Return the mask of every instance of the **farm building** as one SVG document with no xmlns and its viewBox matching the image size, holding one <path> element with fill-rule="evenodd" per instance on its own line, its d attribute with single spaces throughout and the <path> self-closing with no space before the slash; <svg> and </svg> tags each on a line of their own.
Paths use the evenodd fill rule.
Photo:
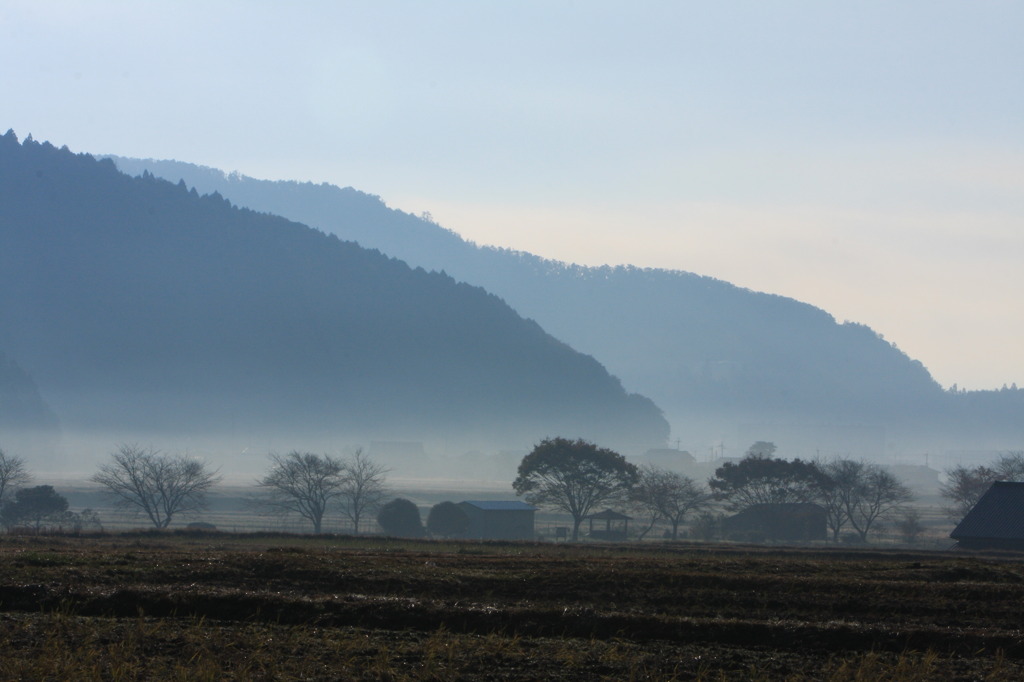
<svg viewBox="0 0 1024 682">
<path fill-rule="evenodd" d="M 493 539 L 504 540 L 531 539 L 535 538 L 534 523 L 535 507 L 520 501 L 464 501 L 459 504 L 469 519 L 469 525 L 465 537 L 475 539 Z"/>
<path fill-rule="evenodd" d="M 827 538 L 826 512 L 823 507 L 812 503 L 781 503 L 779 504 L 760 504 L 754 505 L 722 521 L 722 534 L 724 538 L 745 541 L 762 541 L 766 540 L 800 542 L 823 540 Z"/>
<path fill-rule="evenodd" d="M 959 547 L 970 549 L 1001 549 L 1024 550 L 1024 483 L 1016 482 L 995 482 L 968 513 L 952 532 L 949 537 L 957 541 Z"/>
<path fill-rule="evenodd" d="M 637 464 L 649 464 L 671 470 L 679 470 L 688 468 L 694 466 L 697 462 L 693 455 L 687 451 L 675 449 L 649 449 L 638 460 Z"/>
</svg>

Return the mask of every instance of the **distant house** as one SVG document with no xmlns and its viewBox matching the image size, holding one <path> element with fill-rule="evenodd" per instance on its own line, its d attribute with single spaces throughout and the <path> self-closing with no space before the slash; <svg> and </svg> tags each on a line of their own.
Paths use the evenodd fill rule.
<svg viewBox="0 0 1024 682">
<path fill-rule="evenodd" d="M 722 536 L 727 539 L 746 541 L 774 541 L 805 542 L 827 539 L 826 510 L 819 505 L 811 503 L 782 503 L 780 504 L 760 504 L 754 505 L 722 521 Z"/>
<path fill-rule="evenodd" d="M 692 466 L 696 464 L 696 460 L 692 454 L 685 450 L 671 449 L 649 449 L 643 455 L 641 459 L 645 463 L 673 470 Z"/>
<path fill-rule="evenodd" d="M 490 539 L 507 540 L 534 539 L 535 535 L 534 525 L 535 507 L 520 501 L 464 501 L 459 504 L 469 519 L 469 525 L 465 537 L 473 539 Z"/>
<path fill-rule="evenodd" d="M 1024 550 L 1024 483 L 1014 482 L 995 482 L 968 513 L 952 532 L 949 537 L 957 541 L 959 547 L 967 549 L 999 549 Z"/>
</svg>

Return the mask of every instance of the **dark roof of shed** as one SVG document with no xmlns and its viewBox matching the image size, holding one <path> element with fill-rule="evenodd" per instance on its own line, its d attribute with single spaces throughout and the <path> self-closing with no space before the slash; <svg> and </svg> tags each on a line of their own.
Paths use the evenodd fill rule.
<svg viewBox="0 0 1024 682">
<path fill-rule="evenodd" d="M 588 519 L 607 520 L 632 520 L 632 518 L 624 514 L 608 509 L 604 510 L 604 511 L 587 516 Z"/>
<path fill-rule="evenodd" d="M 1024 482 L 1000 482 L 996 481 L 988 490 L 952 532 L 949 537 L 957 540 L 975 538 L 993 539 L 1024 540 Z"/>
<path fill-rule="evenodd" d="M 513 511 L 536 510 L 536 507 L 521 501 L 465 501 L 461 504 L 467 504 L 486 511 Z"/>
</svg>

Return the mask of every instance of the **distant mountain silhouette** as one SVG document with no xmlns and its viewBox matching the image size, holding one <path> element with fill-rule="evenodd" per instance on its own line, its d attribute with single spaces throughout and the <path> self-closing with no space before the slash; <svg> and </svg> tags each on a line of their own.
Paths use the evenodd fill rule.
<svg viewBox="0 0 1024 682">
<path fill-rule="evenodd" d="M 4 436 L 11 432 L 22 431 L 40 431 L 49 432 L 58 430 L 58 420 L 53 412 L 43 399 L 31 377 L 16 363 L 0 351 L 0 448 L 4 447 L 5 440 Z"/>
<path fill-rule="evenodd" d="M 56 416 L 42 397 L 34 381 L 17 363 L 0 351 L 0 448 L 10 455 L 35 458 L 49 455 L 59 440 L 60 434 L 59 424 Z"/>
<path fill-rule="evenodd" d="M 1024 435 L 1022 401 L 1015 393 L 975 392 L 968 394 L 944 392 L 924 367 L 864 325 L 838 322 L 825 311 L 789 298 L 742 289 L 723 281 L 684 272 L 630 267 L 580 267 L 510 250 L 478 246 L 424 218 L 388 208 L 379 197 L 326 184 L 259 180 L 175 161 L 138 160 L 113 157 L 120 168 L 131 175 L 149 172 L 209 192 L 215 191 L 244 206 L 289 217 L 427 269 L 440 271 L 498 294 L 522 314 L 538 321 L 547 331 L 605 364 L 628 388 L 649 396 L 666 411 L 677 436 L 688 444 L 710 443 L 721 438 L 757 440 L 774 436 L 812 454 L 824 446 L 876 455 L 883 448 L 903 452 L 932 447 L 963 448 L 1001 447 Z M 1001 415 L 994 430 L 979 427 L 991 423 L 993 410 Z"/>
<path fill-rule="evenodd" d="M 0 140 L 0 344 L 30 372 L 68 430 L 99 429 L 156 432 L 228 432 L 253 435 L 292 434 L 443 442 L 451 447 L 483 443 L 495 447 L 526 447 L 547 435 L 568 433 L 634 450 L 665 442 L 669 427 L 651 400 L 630 394 L 594 358 L 576 352 L 484 290 L 418 268 L 285 219 L 236 207 L 217 194 L 206 196 L 147 174 L 136 179 L 118 172 L 113 163 L 28 140 L 22 145 L 11 131 Z"/>
</svg>

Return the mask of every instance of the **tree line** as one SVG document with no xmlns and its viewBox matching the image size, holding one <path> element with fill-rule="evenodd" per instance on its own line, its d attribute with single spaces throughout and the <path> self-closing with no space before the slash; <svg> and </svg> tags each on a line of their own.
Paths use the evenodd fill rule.
<svg viewBox="0 0 1024 682">
<path fill-rule="evenodd" d="M 459 506 L 449 501 L 432 506 L 425 527 L 415 503 L 400 497 L 384 503 L 390 492 L 386 483 L 387 468 L 371 459 L 359 448 L 351 456 L 341 457 L 294 451 L 284 455 L 271 454 L 269 470 L 255 482 L 260 492 L 247 501 L 257 514 L 298 517 L 309 523 L 313 533 L 321 534 L 325 518 L 333 513 L 349 521 L 355 535 L 360 533 L 371 516 L 386 534 L 398 537 L 456 537 L 465 534 L 470 520 Z M 105 491 L 115 506 L 146 519 L 156 529 L 167 529 L 175 518 L 207 508 L 206 493 L 221 480 L 221 476 L 199 460 L 126 444 L 120 446 L 90 479 Z M 32 480 L 23 459 L 0 452 L 0 524 L 9 529 L 27 527 L 33 530 L 102 530 L 98 515 L 90 509 L 77 513 L 67 512 L 68 501 L 50 486 L 25 487 Z"/>
<path fill-rule="evenodd" d="M 725 462 L 706 483 L 651 464 L 637 467 L 619 453 L 586 441 L 558 437 L 545 439 L 523 458 L 512 486 L 516 494 L 533 504 L 565 513 L 572 518 L 572 540 L 578 540 L 582 521 L 605 505 L 621 505 L 642 515 L 641 540 L 660 522 L 670 527 L 665 536 L 677 540 L 681 526 L 688 521 L 693 535 L 710 539 L 716 533 L 716 508 L 736 513 L 763 505 L 814 503 L 824 509 L 826 526 L 833 542 L 846 530 L 863 543 L 885 523 L 894 521 L 905 538 L 914 538 L 923 530 L 916 512 L 908 506 L 914 500 L 911 490 L 890 472 L 875 463 L 841 458 L 825 461 L 786 460 L 776 457 L 773 443 L 755 442 L 739 462 Z M 313 533 L 321 533 L 325 517 L 334 514 L 348 521 L 357 535 L 371 517 L 389 535 L 408 537 L 457 537 L 465 533 L 469 520 L 458 505 L 447 501 L 433 506 L 424 527 L 417 505 L 400 497 L 384 504 L 390 493 L 385 480 L 389 470 L 357 449 L 351 456 L 341 457 L 294 451 L 284 455 L 271 455 L 268 471 L 255 482 L 259 493 L 248 500 L 255 513 L 298 517 L 309 523 Z M 198 459 L 122 444 L 89 480 L 99 485 L 118 507 L 142 516 L 156 529 L 166 529 L 176 517 L 205 509 L 207 493 L 222 477 Z M 95 511 L 69 512 L 67 500 L 48 485 L 28 486 L 32 479 L 23 459 L 0 451 L 0 526 L 74 530 L 102 528 Z M 964 516 L 995 481 L 1024 481 L 1024 451 L 1006 453 L 990 464 L 971 467 L 959 465 L 948 470 L 940 491 L 949 503 L 946 511 L 954 522 Z"/>
<path fill-rule="evenodd" d="M 643 515 L 642 539 L 661 521 L 671 527 L 666 537 L 678 539 L 681 525 L 691 518 L 698 535 L 712 536 L 710 511 L 717 506 L 736 512 L 761 504 L 813 502 L 823 505 L 834 541 L 848 525 L 865 541 L 878 524 L 902 509 L 912 498 L 910 491 L 891 474 L 876 465 L 846 459 L 822 463 L 775 459 L 773 444 L 755 443 L 742 461 L 725 463 L 706 484 L 673 471 L 648 465 L 638 468 L 618 453 L 586 441 L 561 438 L 543 439 L 522 461 L 512 488 L 530 503 L 566 513 L 572 518 L 572 540 L 579 540 L 581 521 L 605 505 L 622 504 Z M 400 498 L 384 503 L 389 494 L 386 479 L 387 469 L 357 449 L 353 455 L 341 458 L 307 452 L 270 455 L 270 469 L 255 482 L 260 492 L 247 502 L 259 514 L 298 517 L 309 523 L 313 534 L 322 532 L 324 519 L 332 513 L 348 521 L 357 535 L 376 511 L 375 521 L 388 535 L 457 537 L 465 532 L 469 520 L 459 506 L 446 501 L 431 508 L 425 528 L 414 503 Z M 117 507 L 145 518 L 156 529 L 166 529 L 176 518 L 206 508 L 206 495 L 222 478 L 200 460 L 125 444 L 120 446 L 89 480 L 102 488 Z M 31 479 L 22 459 L 0 453 L 0 521 L 5 527 L 66 528 L 100 527 L 99 518 L 89 509 L 77 515 L 67 511 L 68 501 L 48 486 L 25 487 Z"/>
<path fill-rule="evenodd" d="M 247 501 L 254 511 L 268 515 L 296 515 L 310 523 L 314 533 L 321 533 L 324 516 L 335 512 L 349 520 L 357 535 L 369 513 L 379 506 L 387 491 L 385 480 L 387 469 L 371 460 L 359 448 L 351 457 L 341 458 L 311 453 L 292 452 L 286 455 L 271 455 L 269 470 L 255 484 L 263 492 Z M 165 454 L 153 449 L 125 444 L 120 446 L 89 480 L 101 487 L 116 507 L 144 518 L 156 529 L 167 529 L 176 518 L 207 508 L 207 492 L 221 481 L 221 475 L 204 462 L 187 456 Z M 32 478 L 23 459 L 0 451 L 0 524 L 9 529 L 27 527 L 37 530 L 100 529 L 99 517 L 90 509 L 77 514 L 67 511 L 68 501 L 50 486 L 26 487 Z"/>
<path fill-rule="evenodd" d="M 849 528 L 863 542 L 885 521 L 909 512 L 907 505 L 914 499 L 910 489 L 891 473 L 876 464 L 848 459 L 825 461 L 784 460 L 774 457 L 775 445 L 763 442 L 754 443 L 741 461 L 724 463 L 706 484 L 672 471 L 653 466 L 637 467 L 618 453 L 583 440 L 544 439 L 521 462 L 512 489 L 531 503 L 562 511 L 573 518 L 572 539 L 577 541 L 582 521 L 604 505 L 619 504 L 644 514 L 646 527 L 640 531 L 641 538 L 661 520 L 672 528 L 668 536 L 677 539 L 680 525 L 688 518 L 693 518 L 699 535 L 713 535 L 711 510 L 720 506 L 735 513 L 764 504 L 815 503 L 825 510 L 826 524 L 833 540 L 838 541 L 843 530 Z"/>
</svg>

